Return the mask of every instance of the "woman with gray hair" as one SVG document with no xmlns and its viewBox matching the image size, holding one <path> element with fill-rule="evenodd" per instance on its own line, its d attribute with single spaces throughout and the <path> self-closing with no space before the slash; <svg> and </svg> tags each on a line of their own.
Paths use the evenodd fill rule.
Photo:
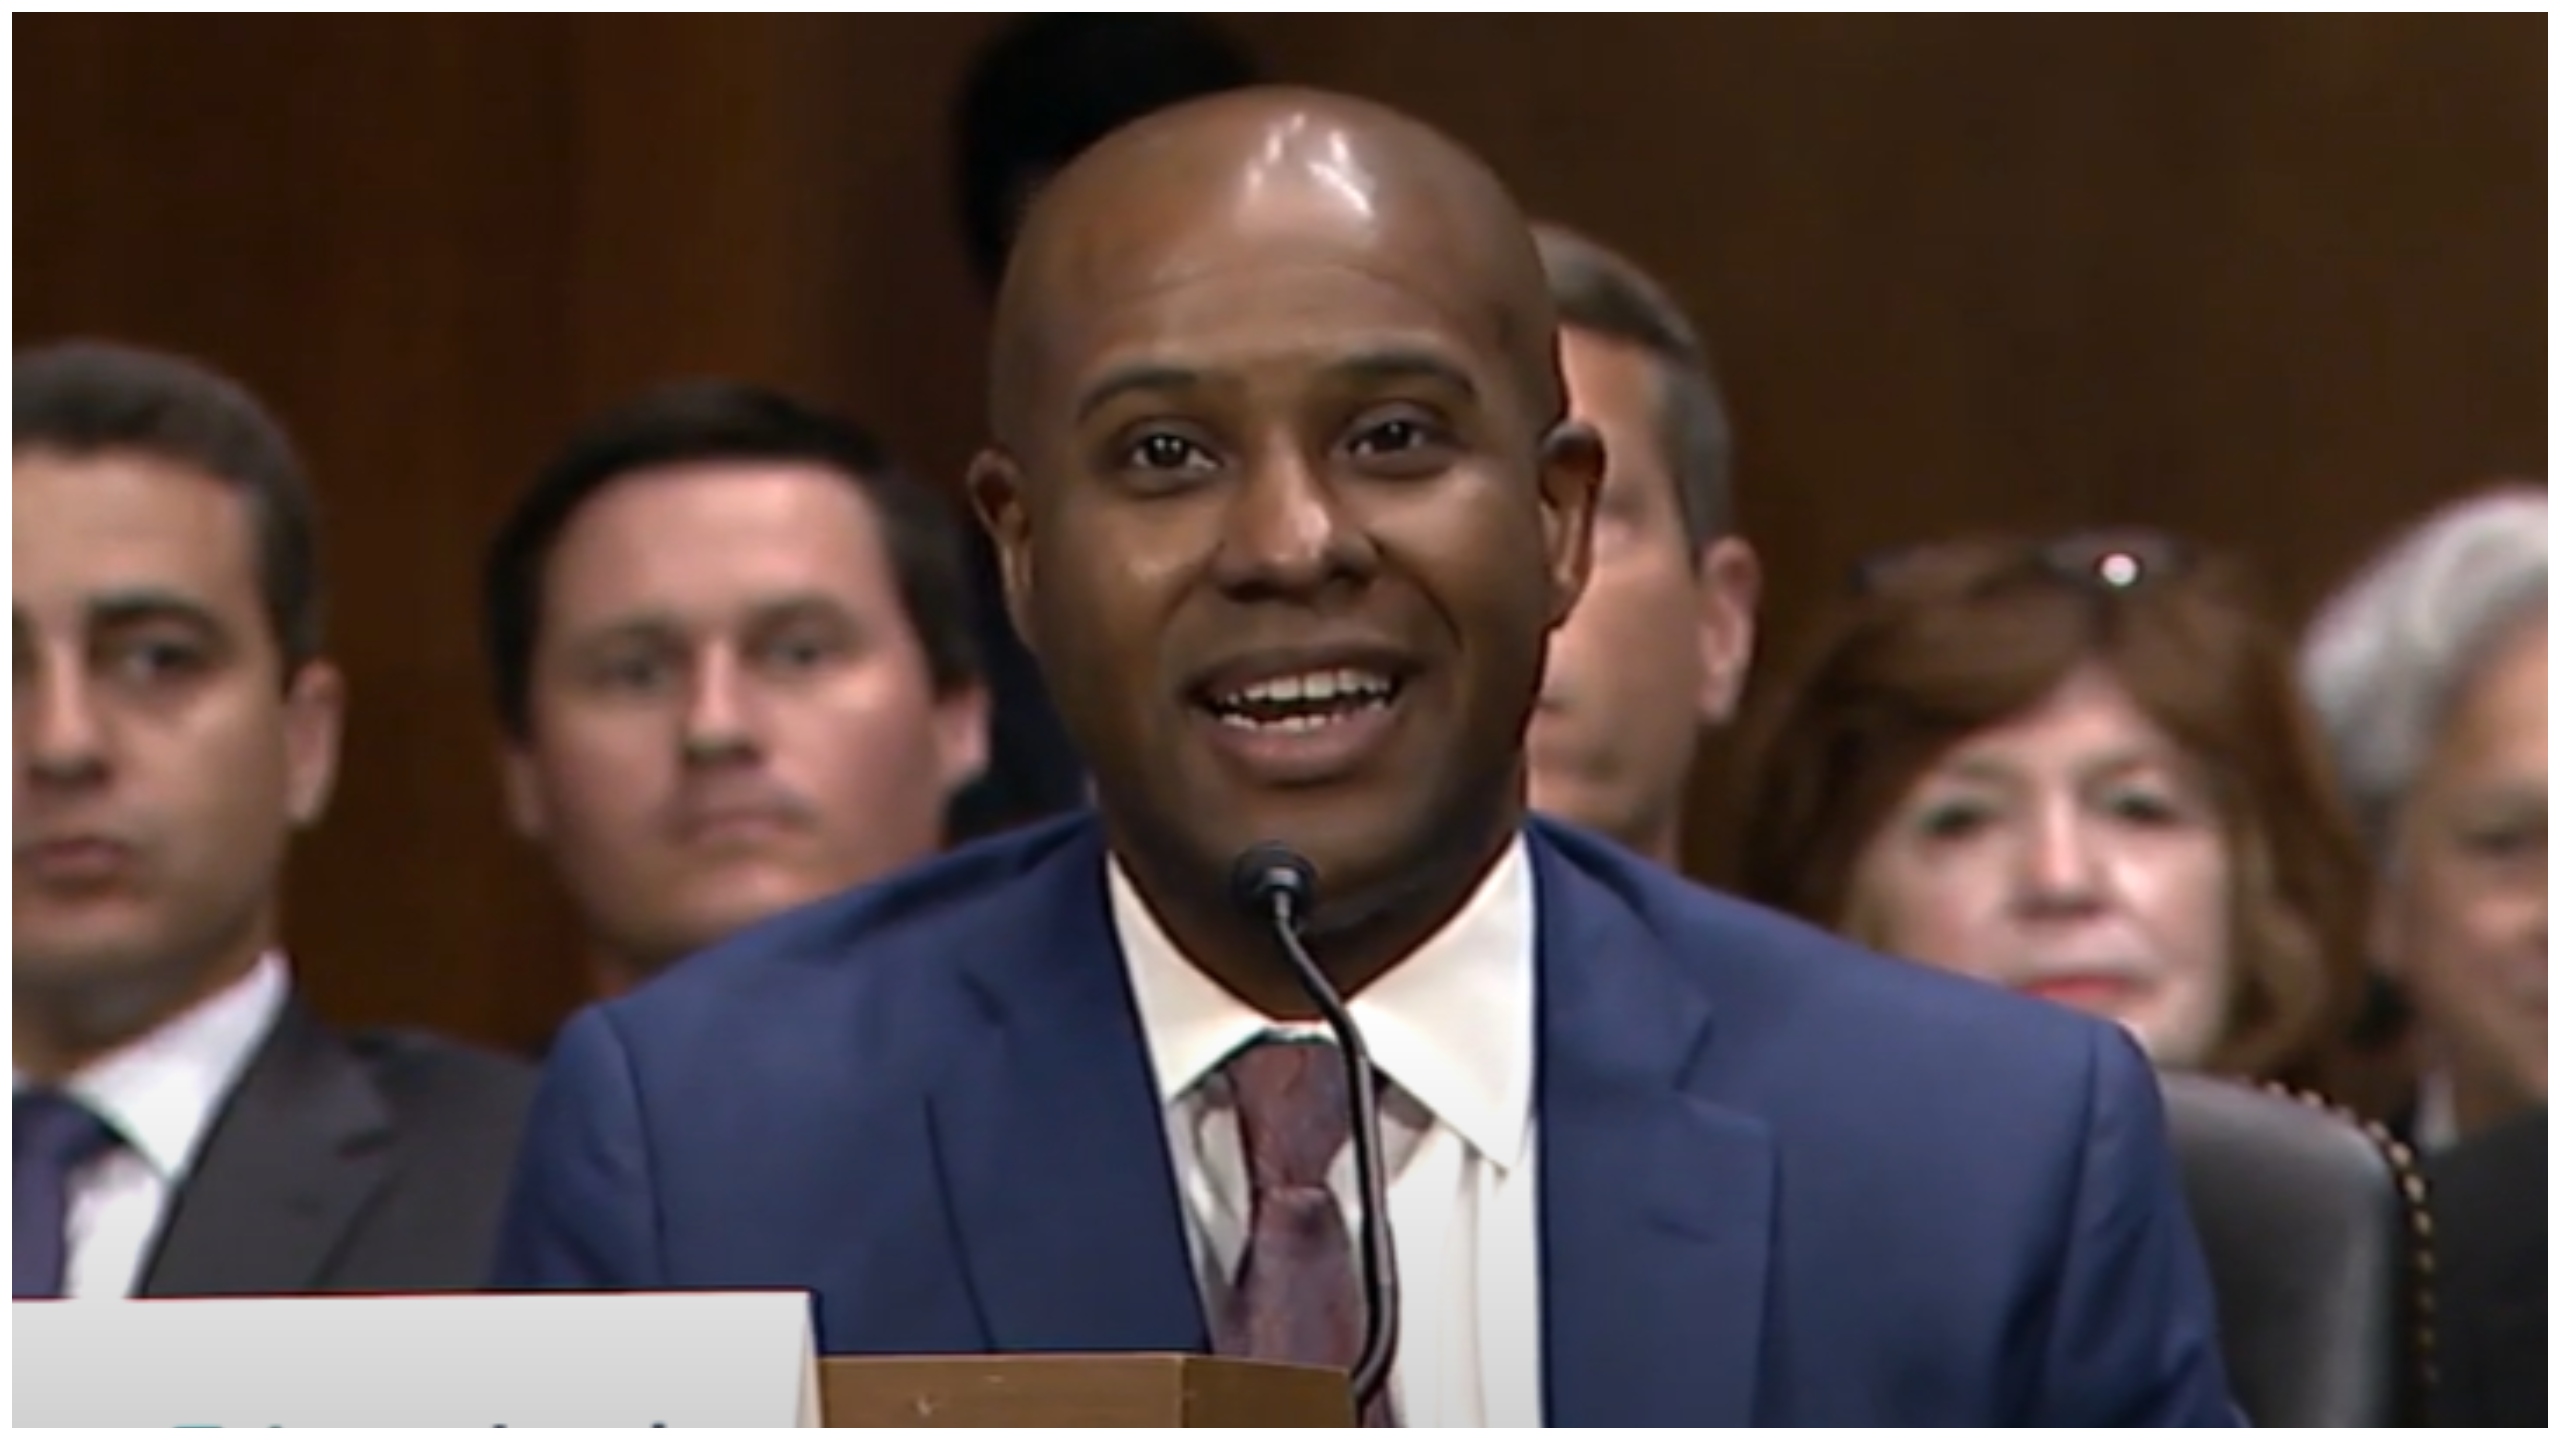
<svg viewBox="0 0 2560 1440">
<path fill-rule="evenodd" d="M 2390 545 L 2329 601 L 2310 629 L 2301 656 L 2302 681 L 2329 734 L 2340 772 L 2374 848 L 2378 882 L 2372 926 L 2372 960 L 2415 1011 L 2423 1073 L 2411 1129 L 2415 1142 L 2432 1149 L 2545 1101 L 2547 1062 L 2547 690 L 2548 497 L 2540 485 L 2509 484 L 2476 494 L 2436 512 Z"/>
</svg>

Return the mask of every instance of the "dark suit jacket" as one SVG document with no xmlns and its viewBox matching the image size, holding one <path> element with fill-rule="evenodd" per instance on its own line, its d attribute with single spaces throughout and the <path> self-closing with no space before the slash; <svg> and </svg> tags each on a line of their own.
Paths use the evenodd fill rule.
<svg viewBox="0 0 2560 1440">
<path fill-rule="evenodd" d="M 2439 1385 L 2432 1419 L 2440 1425 L 2543 1427 L 2547 1422 L 2547 1243 L 2548 1229 L 2547 1112 L 2539 1110 L 2459 1143 L 2429 1163 L 2438 1256 Z"/>
<path fill-rule="evenodd" d="M 1539 820 L 1529 831 L 1536 894 L 1544 1405 L 1554 1425 L 2185 1424 L 2235 1420 L 2217 1350 L 2213 1298 L 2171 1164 L 2155 1079 L 2118 1027 L 1851 947 L 1823 933 L 1693 886 L 1589 835 Z M 777 918 L 570 1022 L 546 1070 L 501 1242 L 503 1288 L 798 1287 L 812 1289 L 826 1352 L 1203 1351 L 1207 1341 L 1158 1099 L 1107 906 L 1099 823 L 1076 816 L 966 848 L 892 881 Z"/>
<path fill-rule="evenodd" d="M 218 1114 L 174 1200 L 145 1267 L 138 1293 L 151 1296 L 471 1290 L 485 1281 L 510 1162 L 519 1143 L 535 1072 L 523 1063 L 410 1032 L 335 1034 L 292 998 Z"/>
</svg>

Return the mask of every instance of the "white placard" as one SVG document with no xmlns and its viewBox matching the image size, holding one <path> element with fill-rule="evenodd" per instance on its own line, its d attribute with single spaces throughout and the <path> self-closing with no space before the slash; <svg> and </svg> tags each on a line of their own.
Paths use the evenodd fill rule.
<svg viewBox="0 0 2560 1440">
<path fill-rule="evenodd" d="M 814 1332 L 807 1293 L 730 1293 L 347 1296 L 240 1299 L 70 1300 L 13 1303 L 12 1420 L 16 1426 L 237 1427 L 649 1427 L 654 1426 L 813 1427 L 818 1424 Z"/>
</svg>

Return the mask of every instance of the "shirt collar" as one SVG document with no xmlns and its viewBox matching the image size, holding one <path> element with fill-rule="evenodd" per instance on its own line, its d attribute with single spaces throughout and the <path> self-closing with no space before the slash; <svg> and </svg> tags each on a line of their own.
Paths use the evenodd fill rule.
<svg viewBox="0 0 2560 1440">
<path fill-rule="evenodd" d="M 1411 955 L 1347 1002 L 1380 1072 L 1496 1166 L 1509 1169 L 1526 1144 L 1533 1076 L 1535 899 L 1526 840 L 1516 835 L 1461 910 Z M 1226 992 L 1179 953 L 1115 856 L 1107 865 L 1111 913 L 1128 970 L 1160 1097 L 1168 1105 L 1186 1093 L 1237 1048 L 1269 1031 L 1324 1033 L 1320 1023 L 1277 1023 Z"/>
<path fill-rule="evenodd" d="M 221 1105 L 283 1007 L 290 985 L 283 955 L 270 950 L 242 976 L 139 1039 L 90 1064 L 70 1078 L 62 1088 L 112 1126 L 127 1145 L 165 1181 L 183 1176 Z M 26 1088 L 24 1076 L 14 1076 L 16 1088 Z"/>
</svg>

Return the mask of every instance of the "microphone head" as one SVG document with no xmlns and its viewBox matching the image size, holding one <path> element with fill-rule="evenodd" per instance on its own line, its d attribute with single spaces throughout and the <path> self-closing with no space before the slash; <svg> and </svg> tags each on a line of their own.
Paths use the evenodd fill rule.
<svg viewBox="0 0 2560 1440">
<path fill-rule="evenodd" d="M 1276 899 L 1287 895 L 1295 915 L 1303 917 L 1313 908 L 1315 872 L 1311 862 L 1289 846 L 1274 841 L 1252 845 L 1238 856 L 1231 871 L 1231 898 L 1241 909 L 1258 919 L 1271 917 Z"/>
</svg>

